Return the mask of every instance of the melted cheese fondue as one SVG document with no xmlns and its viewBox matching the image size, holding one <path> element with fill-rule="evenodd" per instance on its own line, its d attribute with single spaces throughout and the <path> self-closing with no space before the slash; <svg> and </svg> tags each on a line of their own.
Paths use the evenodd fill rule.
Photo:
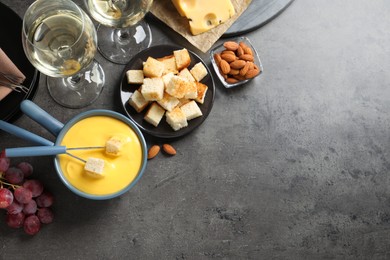
<svg viewBox="0 0 390 260">
<path fill-rule="evenodd" d="M 104 173 L 104 178 L 95 178 L 88 175 L 84 169 L 84 163 L 66 154 L 59 155 L 59 160 L 63 175 L 73 186 L 83 192 L 93 195 L 107 195 L 115 193 L 127 187 L 136 177 L 141 167 L 142 161 L 142 149 L 140 140 L 132 128 L 125 123 L 117 119 L 107 116 L 92 116 L 79 121 L 71 127 L 65 135 L 60 144 L 68 148 L 77 147 L 100 146 L 105 146 L 107 140 L 114 136 L 120 136 L 124 137 L 124 143 L 118 156 L 109 155 L 105 153 L 105 149 L 87 150 L 74 150 L 69 152 L 72 154 L 86 160 L 90 157 L 99 158 L 105 160 Z"/>
</svg>

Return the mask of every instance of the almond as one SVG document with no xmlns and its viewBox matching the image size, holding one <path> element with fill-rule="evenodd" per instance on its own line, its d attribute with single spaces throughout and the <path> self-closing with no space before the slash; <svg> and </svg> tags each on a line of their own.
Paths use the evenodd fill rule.
<svg viewBox="0 0 390 260">
<path fill-rule="evenodd" d="M 250 47 L 247 47 L 243 48 L 245 54 L 248 54 L 253 56 L 253 52 L 251 48 Z"/>
<path fill-rule="evenodd" d="M 245 76 L 241 76 L 240 74 L 236 75 L 233 75 L 234 78 L 240 81 L 245 80 L 246 80 Z"/>
<path fill-rule="evenodd" d="M 217 64 L 219 64 L 222 58 L 221 57 L 219 53 L 215 53 L 214 55 L 214 59 Z"/>
<path fill-rule="evenodd" d="M 152 159 L 158 154 L 160 150 L 160 146 L 156 145 L 154 145 L 151 147 L 150 148 L 148 152 L 148 159 Z"/>
<path fill-rule="evenodd" d="M 247 54 L 242 54 L 244 55 L 240 55 L 239 58 L 240 59 L 247 61 L 254 61 L 254 59 L 253 55 Z"/>
<path fill-rule="evenodd" d="M 255 68 L 256 69 L 252 69 L 248 70 L 249 71 L 245 74 L 245 78 L 250 79 L 250 78 L 254 78 L 256 76 L 260 73 L 260 70 Z"/>
<path fill-rule="evenodd" d="M 228 62 L 229 63 L 235 61 L 237 59 L 236 55 L 232 54 L 231 54 L 225 53 L 227 54 L 221 54 L 221 58 Z"/>
<path fill-rule="evenodd" d="M 223 74 L 227 74 L 229 73 L 231 68 L 228 62 L 222 59 L 220 63 L 220 67 Z"/>
<path fill-rule="evenodd" d="M 231 64 L 230 62 L 230 67 L 234 69 L 240 69 L 244 67 L 246 63 L 246 61 L 242 60 L 237 60 L 233 61 Z"/>
<path fill-rule="evenodd" d="M 245 76 L 245 75 L 248 71 L 250 67 L 250 63 L 248 61 L 243 68 L 239 71 L 239 73 L 241 76 Z"/>
<path fill-rule="evenodd" d="M 239 45 L 243 50 L 249 46 L 247 45 L 243 42 L 241 42 L 243 41 L 239 42 Z"/>
<path fill-rule="evenodd" d="M 172 146 L 168 144 L 163 144 L 163 148 L 164 152 L 165 152 L 170 155 L 175 155 L 176 153 L 176 151 L 173 146 Z"/>
<path fill-rule="evenodd" d="M 228 54 L 235 55 L 237 54 L 233 51 L 227 50 L 225 50 L 221 52 L 221 56 L 223 54 Z"/>
<path fill-rule="evenodd" d="M 239 44 L 233 41 L 228 41 L 224 43 L 223 46 L 228 50 L 234 51 L 237 50 L 237 49 L 239 45 Z"/>
<path fill-rule="evenodd" d="M 230 72 L 228 74 L 232 75 L 236 75 L 240 73 L 240 70 L 234 69 L 230 69 Z"/>
<path fill-rule="evenodd" d="M 232 84 L 237 83 L 239 80 L 235 78 L 228 77 L 226 80 L 227 83 Z"/>
<path fill-rule="evenodd" d="M 238 57 L 244 54 L 244 51 L 240 45 L 236 51 Z"/>
</svg>

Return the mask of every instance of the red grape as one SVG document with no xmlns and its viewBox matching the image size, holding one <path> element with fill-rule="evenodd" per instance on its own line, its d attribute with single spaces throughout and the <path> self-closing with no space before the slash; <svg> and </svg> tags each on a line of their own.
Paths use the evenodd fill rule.
<svg viewBox="0 0 390 260">
<path fill-rule="evenodd" d="M 23 182 L 24 178 L 23 172 L 19 168 L 13 167 L 9 167 L 7 171 L 6 170 L 4 178 L 10 183 L 13 184 L 20 184 Z"/>
<path fill-rule="evenodd" d="M 36 198 L 37 205 L 40 207 L 49 207 L 53 204 L 54 200 L 54 196 L 49 192 L 46 191 L 41 194 L 41 195 Z"/>
<path fill-rule="evenodd" d="M 23 209 L 24 205 L 20 203 L 15 200 L 14 200 L 12 204 L 11 205 L 7 207 L 7 212 L 10 214 L 15 214 L 20 213 Z"/>
<path fill-rule="evenodd" d="M 37 210 L 37 202 L 36 204 L 35 200 L 29 200 L 31 201 L 25 204 L 24 205 L 23 212 L 27 215 L 35 214 Z"/>
<path fill-rule="evenodd" d="M 22 162 L 18 164 L 17 167 L 18 168 L 23 171 L 24 177 L 29 177 L 33 172 L 33 168 L 31 164 L 27 162 Z"/>
<path fill-rule="evenodd" d="M 15 166 L 11 165 L 11 160 L 0 153 L 0 209 L 2 208 L 6 209 L 6 224 L 12 228 L 18 228 L 23 227 L 26 234 L 34 235 L 40 231 L 42 224 L 48 224 L 53 222 L 54 216 L 53 211 L 49 208 L 54 202 L 54 197 L 52 193 L 45 191 L 41 181 L 34 179 L 25 179 L 33 173 L 33 168 L 31 164 L 23 161 Z"/>
<path fill-rule="evenodd" d="M 6 172 L 8 169 L 10 165 L 10 159 L 5 157 L 1 157 L 3 158 L 0 158 L 0 172 Z"/>
<path fill-rule="evenodd" d="M 54 217 L 54 215 L 51 209 L 49 208 L 39 208 L 37 214 L 38 217 L 42 224 L 48 224 L 52 222 Z"/>
<path fill-rule="evenodd" d="M 25 204 L 30 202 L 32 199 L 32 192 L 29 190 L 23 187 L 18 187 L 18 188 L 14 190 L 14 195 L 16 200 L 21 203 Z"/>
<path fill-rule="evenodd" d="M 6 208 L 12 204 L 14 197 L 12 193 L 9 189 L 5 188 L 0 188 L 0 208 Z"/>
<path fill-rule="evenodd" d="M 34 235 L 39 232 L 40 228 L 41 228 L 41 224 L 39 218 L 35 215 L 29 215 L 24 221 L 24 226 L 23 224 L 24 230 L 25 232 L 30 235 Z"/>
<path fill-rule="evenodd" d="M 23 183 L 23 187 L 31 191 L 32 192 L 32 196 L 33 198 L 37 197 L 42 194 L 44 188 L 42 183 L 40 181 L 36 180 L 27 180 Z"/>
<path fill-rule="evenodd" d="M 16 214 L 7 214 L 6 217 L 6 222 L 9 227 L 15 228 L 19 228 L 23 226 L 25 218 L 25 216 L 23 212 L 20 212 Z"/>
</svg>

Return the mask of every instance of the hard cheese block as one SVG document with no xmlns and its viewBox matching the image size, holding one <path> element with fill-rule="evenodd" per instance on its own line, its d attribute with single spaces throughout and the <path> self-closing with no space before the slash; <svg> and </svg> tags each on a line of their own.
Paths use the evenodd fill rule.
<svg viewBox="0 0 390 260">
<path fill-rule="evenodd" d="M 212 0 L 214 1 L 206 0 L 172 0 L 172 2 L 180 14 L 181 16 L 185 16 L 189 20 L 190 30 L 193 35 L 197 35 L 207 31 L 223 23 L 232 17 L 235 13 L 234 8 L 230 0 Z"/>
</svg>

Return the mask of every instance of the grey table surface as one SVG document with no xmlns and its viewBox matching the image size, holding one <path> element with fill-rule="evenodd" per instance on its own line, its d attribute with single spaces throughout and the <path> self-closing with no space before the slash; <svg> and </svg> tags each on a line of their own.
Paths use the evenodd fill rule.
<svg viewBox="0 0 390 260">
<path fill-rule="evenodd" d="M 225 89 L 216 81 L 216 96 L 214 106 L 207 120 L 191 134 L 172 142 L 179 153 L 173 157 L 160 156 L 148 162 L 145 174 L 134 188 L 119 198 L 106 201 L 92 201 L 74 195 L 57 178 L 51 157 L 21 158 L 34 164 L 36 176 L 56 195 L 54 223 L 44 226 L 38 235 L 30 238 L 20 230 L 9 229 L 0 215 L 0 259 L 390 259 L 390 191 L 389 187 L 390 147 L 390 2 L 385 0 L 316 0 L 296 0 L 279 16 L 263 27 L 247 35 L 259 51 L 264 67 L 264 74 L 241 88 Z M 100 98 L 88 108 L 75 110 L 61 108 L 49 97 L 43 75 L 34 101 L 61 121 L 65 122 L 82 111 L 94 108 L 104 108 L 121 112 L 120 104 L 116 102 L 122 66 L 110 63 L 96 55 L 106 72 L 107 82 Z M 153 34 L 153 44 L 175 43 L 197 51 L 158 21 L 150 21 Z M 49 133 L 24 115 L 15 124 L 53 140 Z M 32 0 L 0 0 L 22 16 Z M 0 132 L 0 147 L 23 146 L 27 143 Z M 198 53 L 209 65 L 208 54 Z"/>
</svg>

